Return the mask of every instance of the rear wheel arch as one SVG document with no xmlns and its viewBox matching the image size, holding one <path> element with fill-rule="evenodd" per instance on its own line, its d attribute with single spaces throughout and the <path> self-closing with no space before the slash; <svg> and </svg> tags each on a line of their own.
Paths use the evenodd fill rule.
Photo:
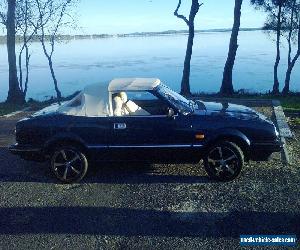
<svg viewBox="0 0 300 250">
<path fill-rule="evenodd" d="M 64 183 L 70 183 L 77 182 L 84 178 L 88 170 L 88 161 L 84 152 L 77 146 L 72 145 L 68 144 L 59 146 L 59 144 L 55 145 L 53 152 L 50 157 L 50 168 L 53 173 L 57 179 Z"/>
<path fill-rule="evenodd" d="M 66 137 L 68 138 L 58 138 L 47 143 L 44 150 L 45 155 L 51 155 L 51 154 L 55 149 L 56 148 L 64 146 L 70 146 L 75 147 L 80 150 L 84 153 L 87 153 L 87 149 L 83 142 L 80 141 L 73 138 L 70 138 Z"/>
</svg>

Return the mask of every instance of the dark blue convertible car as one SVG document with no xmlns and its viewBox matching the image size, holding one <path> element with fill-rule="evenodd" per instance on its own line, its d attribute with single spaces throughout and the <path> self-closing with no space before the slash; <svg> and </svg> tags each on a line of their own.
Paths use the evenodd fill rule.
<svg viewBox="0 0 300 250">
<path fill-rule="evenodd" d="M 158 79 L 130 78 L 132 79 L 115 79 L 107 85 L 99 84 L 88 86 L 72 100 L 60 105 L 56 104 L 40 111 L 29 117 L 18 122 L 16 126 L 16 144 L 10 147 L 11 152 L 20 156 L 25 159 L 38 161 L 50 159 L 51 168 L 56 177 L 64 183 L 69 183 L 81 180 L 85 175 L 88 169 L 88 163 L 92 161 L 146 161 L 156 163 L 194 163 L 198 168 L 201 158 L 209 176 L 220 181 L 227 181 L 236 178 L 240 173 L 245 160 L 266 161 L 273 152 L 280 151 L 282 147 L 274 124 L 262 115 L 247 107 L 226 103 L 191 101 L 171 90 Z"/>
</svg>

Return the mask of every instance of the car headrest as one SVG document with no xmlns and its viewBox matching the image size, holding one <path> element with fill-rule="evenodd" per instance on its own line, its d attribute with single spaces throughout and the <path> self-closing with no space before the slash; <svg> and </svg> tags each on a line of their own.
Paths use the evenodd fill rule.
<svg viewBox="0 0 300 250">
<path fill-rule="evenodd" d="M 120 92 L 119 95 L 121 98 L 124 104 L 125 103 L 129 100 L 128 99 L 127 94 L 124 92 Z"/>
<path fill-rule="evenodd" d="M 123 102 L 120 96 L 116 96 L 113 98 L 115 107 L 114 111 L 114 115 L 117 116 L 122 116 Z"/>
</svg>

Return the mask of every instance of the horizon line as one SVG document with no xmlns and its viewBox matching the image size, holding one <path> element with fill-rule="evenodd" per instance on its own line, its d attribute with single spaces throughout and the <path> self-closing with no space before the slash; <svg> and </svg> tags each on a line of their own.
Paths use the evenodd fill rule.
<svg viewBox="0 0 300 250">
<path fill-rule="evenodd" d="M 174 30 L 170 29 L 172 30 L 154 31 L 142 31 L 138 32 L 122 33 L 89 33 L 83 34 L 85 33 L 71 34 L 61 34 L 57 36 L 112 36 L 110 37 L 117 36 L 128 36 L 133 35 L 162 34 L 166 34 L 187 33 L 190 31 L 186 30 Z M 203 29 L 195 30 L 195 33 L 214 32 L 228 32 L 232 30 L 232 28 L 213 28 L 209 29 Z M 240 31 L 249 31 L 264 30 L 264 27 L 252 27 L 248 28 L 240 28 Z M 0 36 L 2 38 L 8 36 L 5 34 L 1 35 Z M 15 35 L 18 36 L 22 36 L 20 35 Z M 45 35 L 48 36 L 50 35 Z"/>
</svg>

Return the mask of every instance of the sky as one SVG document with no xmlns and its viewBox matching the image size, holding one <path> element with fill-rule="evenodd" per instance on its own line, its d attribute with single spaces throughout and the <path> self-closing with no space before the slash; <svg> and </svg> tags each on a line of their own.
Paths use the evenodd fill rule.
<svg viewBox="0 0 300 250">
<path fill-rule="evenodd" d="M 113 34 L 139 32 L 145 32 L 187 29 L 186 24 L 181 20 L 172 15 L 178 4 L 178 0 L 112 0 L 108 1 L 102 0 L 81 0 L 77 9 L 78 23 L 78 29 L 77 33 L 90 34 Z M 200 9 L 195 21 L 195 29 L 232 28 L 233 18 L 234 0 L 203 0 L 203 5 Z M 248 2 L 244 0 L 242 14 L 241 27 L 245 28 L 254 27 L 262 27 L 265 19 L 264 13 L 256 10 Z M 182 7 L 179 12 L 188 16 L 191 0 L 182 0 Z"/>
</svg>

